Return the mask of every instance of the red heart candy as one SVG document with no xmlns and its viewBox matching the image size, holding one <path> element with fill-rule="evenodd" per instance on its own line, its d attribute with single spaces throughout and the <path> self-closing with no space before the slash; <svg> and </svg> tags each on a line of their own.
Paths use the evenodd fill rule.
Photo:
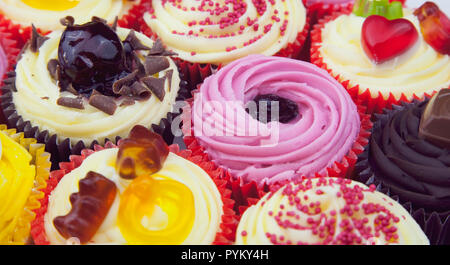
<svg viewBox="0 0 450 265">
<path fill-rule="evenodd" d="M 383 63 L 404 53 L 414 45 L 418 38 L 418 33 L 413 23 L 406 19 L 402 18 L 393 20 L 389 20 L 383 16 L 373 15 L 365 19 L 362 28 L 362 45 L 365 52 L 369 58 L 377 64 Z"/>
</svg>

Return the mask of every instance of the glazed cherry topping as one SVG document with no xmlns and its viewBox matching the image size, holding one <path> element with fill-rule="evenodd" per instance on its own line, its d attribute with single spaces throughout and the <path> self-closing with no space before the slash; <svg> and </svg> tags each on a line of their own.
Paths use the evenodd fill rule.
<svg viewBox="0 0 450 265">
<path fill-rule="evenodd" d="M 73 88 L 81 94 L 89 94 L 95 89 L 105 95 L 114 96 L 111 90 L 113 82 L 127 74 L 123 72 L 125 54 L 122 42 L 112 28 L 100 21 L 94 21 L 81 25 L 69 25 L 62 35 L 58 50 L 58 56 L 62 77 L 67 82 L 72 84 Z"/>
<path fill-rule="evenodd" d="M 255 97 L 253 100 L 256 104 L 256 112 L 252 114 L 251 108 L 247 108 L 246 111 L 254 118 L 264 123 L 267 123 L 267 121 L 278 121 L 282 123 L 287 123 L 293 120 L 299 115 L 299 111 L 297 103 L 291 100 L 279 96 L 274 94 L 263 94 Z M 272 108 L 272 102 L 278 102 L 279 108 L 279 117 L 273 117 L 271 112 Z M 264 118 L 264 115 L 260 115 L 260 107 L 265 105 L 259 102 L 266 102 L 267 110 L 267 114 Z"/>
</svg>

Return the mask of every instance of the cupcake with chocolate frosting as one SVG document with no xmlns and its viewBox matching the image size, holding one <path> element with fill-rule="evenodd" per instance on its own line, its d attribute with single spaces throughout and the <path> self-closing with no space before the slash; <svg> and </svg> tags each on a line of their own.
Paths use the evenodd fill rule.
<svg viewBox="0 0 450 265">
<path fill-rule="evenodd" d="M 157 125 L 170 114 L 180 89 L 180 78 L 177 67 L 171 58 L 172 53 L 166 51 L 159 41 L 155 42 L 143 35 L 132 30 L 107 25 L 105 20 L 97 18 L 86 24 L 75 25 L 73 17 L 67 17 L 61 22 L 67 27 L 63 32 L 55 31 L 43 37 L 34 29 L 33 37 L 23 50 L 14 72 L 15 79 L 3 87 L 2 106 L 9 125 L 47 144 L 48 151 L 52 153 L 54 162 L 67 161 L 69 155 L 79 153 L 85 147 L 95 143 L 103 144 L 106 139 L 113 139 L 126 136 L 134 125 L 140 124 L 149 127 Z"/>
<path fill-rule="evenodd" d="M 240 221 L 236 236 L 236 244 L 249 244 L 266 245 L 275 244 L 324 245 L 388 245 L 393 244 L 410 245 L 428 245 L 429 241 L 420 227 L 411 216 L 401 205 L 384 194 L 376 191 L 374 186 L 368 187 L 358 182 L 346 179 L 321 177 L 323 178 L 306 178 L 287 184 L 276 191 L 267 194 L 255 205 L 247 209 Z"/>
<path fill-rule="evenodd" d="M 444 89 L 431 98 L 421 102 L 417 101 L 399 106 L 378 116 L 374 126 L 370 144 L 366 147 L 366 151 L 361 156 L 357 166 L 361 176 L 360 180 L 369 184 L 373 183 L 379 185 L 379 189 L 396 198 L 403 204 L 410 208 L 413 215 L 423 227 L 433 244 L 449 244 L 450 210 L 450 89 Z"/>
</svg>

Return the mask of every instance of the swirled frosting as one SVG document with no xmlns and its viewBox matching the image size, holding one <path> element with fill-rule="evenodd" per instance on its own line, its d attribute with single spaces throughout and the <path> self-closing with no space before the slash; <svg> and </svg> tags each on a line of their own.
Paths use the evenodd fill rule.
<svg viewBox="0 0 450 265">
<path fill-rule="evenodd" d="M 399 195 L 401 202 L 412 202 L 415 208 L 424 208 L 427 213 L 436 212 L 441 213 L 450 212 L 450 150 L 445 148 L 434 145 L 418 136 L 420 120 L 428 100 L 424 102 L 406 105 L 402 110 L 389 112 L 388 116 L 383 117 L 375 124 L 370 144 L 369 163 L 377 179 L 390 189 L 392 194 Z"/>
<path fill-rule="evenodd" d="M 316 178 L 312 179 L 304 179 L 295 183 L 290 183 L 273 193 L 266 194 L 257 204 L 246 210 L 238 226 L 236 244 L 243 244 L 369 244 L 429 244 L 429 241 L 420 227 L 404 208 L 398 203 L 382 193 L 375 191 L 374 185 L 370 188 L 360 183 L 346 179 L 332 178 Z"/>
<path fill-rule="evenodd" d="M 134 125 L 140 124 L 148 127 L 152 124 L 158 124 L 162 118 L 166 117 L 168 112 L 172 111 L 172 106 L 178 94 L 180 80 L 176 64 L 169 58 L 170 66 L 158 74 L 163 77 L 167 71 L 173 70 L 172 78 L 165 82 L 165 96 L 162 102 L 155 95 L 144 101 L 138 101 L 131 105 L 118 106 L 113 116 L 109 115 L 86 103 L 84 109 L 68 108 L 57 104 L 57 100 L 62 96 L 74 97 L 67 91 L 61 92 L 57 84 L 52 78 L 47 68 L 48 61 L 58 57 L 58 48 L 61 32 L 57 30 L 48 35 L 49 39 L 40 48 L 38 52 L 34 53 L 29 49 L 23 54 L 16 68 L 16 84 L 17 92 L 13 92 L 13 102 L 19 115 L 31 122 L 33 126 L 39 126 L 41 131 L 47 130 L 51 133 L 70 138 L 73 144 L 81 140 L 88 144 L 94 140 L 112 139 L 116 136 L 125 137 Z M 136 33 L 137 38 L 145 45 L 149 47 L 153 47 L 153 41 L 140 33 Z M 129 29 L 118 28 L 117 33 L 123 41 L 129 33 Z"/>
<path fill-rule="evenodd" d="M 175 1 L 161 0 L 163 1 L 152 1 L 152 10 L 144 15 L 144 19 L 153 32 L 157 34 L 169 49 L 173 50 L 183 59 L 190 62 L 224 64 L 250 54 L 274 55 L 283 48 L 296 40 L 298 33 L 302 31 L 306 22 L 306 10 L 301 0 L 283 1 L 279 0 L 271 1 L 266 0 L 260 1 L 252 1 L 248 0 L 240 1 L 195 1 L 191 0 Z"/>
<path fill-rule="evenodd" d="M 132 1 L 118 0 L 80 0 L 79 3 L 66 10 L 52 10 L 55 2 L 51 1 L 39 0 L 41 1 L 42 8 L 35 8 L 34 6 L 26 4 L 23 0 L 4 0 L 0 2 L 0 12 L 4 14 L 14 22 L 27 26 L 31 25 L 33 23 L 36 27 L 46 31 L 51 31 L 61 29 L 64 27 L 59 23 L 59 19 L 69 16 L 73 16 L 78 23 L 85 23 L 90 21 L 93 16 L 101 17 L 112 23 L 116 16 L 120 16 L 129 10 L 132 4 Z M 50 2 L 48 3 L 42 3 L 43 2 Z M 47 4 L 48 8 L 45 7 Z"/>
<path fill-rule="evenodd" d="M 233 62 L 205 80 L 195 97 L 192 109 L 193 131 L 206 151 L 215 162 L 231 170 L 233 174 L 243 177 L 246 181 L 266 182 L 270 183 L 292 178 L 296 174 L 309 176 L 318 172 L 322 172 L 336 161 L 340 161 L 351 148 L 360 130 L 360 121 L 356 106 L 344 88 L 325 71 L 309 63 L 281 57 L 268 57 L 261 55 L 251 55 Z M 273 121 L 266 124 L 254 119 L 245 110 L 246 105 L 260 94 L 274 94 L 295 102 L 299 109 L 299 115 L 287 124 Z"/>
<path fill-rule="evenodd" d="M 0 131 L 0 199 L 2 203 L 0 205 L 0 244 L 6 244 L 15 240 L 13 237 L 17 226 L 20 225 L 19 220 L 23 213 L 28 198 L 34 185 L 35 173 L 35 167 L 31 163 L 32 157 L 25 148 L 15 141 L 2 131 Z"/>
<path fill-rule="evenodd" d="M 68 241 L 60 235 L 53 225 L 54 217 L 66 215 L 70 211 L 71 207 L 69 198 L 71 194 L 77 192 L 79 188 L 78 183 L 90 171 L 98 172 L 115 183 L 118 189 L 116 197 L 106 217 L 94 237 L 90 240 L 89 244 L 128 244 L 123 236 L 117 223 L 120 200 L 123 193 L 131 181 L 121 178 L 115 168 L 118 147 L 97 152 L 86 158 L 80 166 L 64 176 L 50 195 L 49 200 L 48 210 L 44 217 L 44 224 L 47 237 L 51 244 L 64 244 Z M 163 175 L 169 179 L 180 182 L 188 187 L 194 196 L 195 210 L 195 219 L 191 230 L 187 237 L 183 240 L 181 244 L 211 244 L 220 228 L 221 217 L 223 213 L 221 196 L 215 184 L 208 174 L 195 164 L 170 152 L 163 166 L 157 175 Z M 150 229 L 159 230 L 160 226 L 168 220 L 164 212 L 156 210 L 148 217 L 146 226 Z"/>
<path fill-rule="evenodd" d="M 8 66 L 8 61 L 5 53 L 1 45 L 0 46 L 0 78 L 2 78 L 5 73 L 6 70 Z"/>
<path fill-rule="evenodd" d="M 334 75 L 339 75 L 341 80 L 350 80 L 350 85 L 359 85 L 362 92 L 367 88 L 374 98 L 380 93 L 386 98 L 392 93 L 398 100 L 403 92 L 409 99 L 415 94 L 420 97 L 425 93 L 444 88 L 450 87 L 450 56 L 437 53 L 432 47 L 425 42 L 420 30 L 419 22 L 410 10 L 404 9 L 405 17 L 415 25 L 419 34 L 419 38 L 415 46 L 398 58 L 384 64 L 376 65 L 371 62 L 363 50 L 361 43 L 361 29 L 365 18 L 354 15 L 342 15 L 332 21 L 328 22 L 322 30 L 322 40 L 319 52 L 324 62 Z"/>
</svg>

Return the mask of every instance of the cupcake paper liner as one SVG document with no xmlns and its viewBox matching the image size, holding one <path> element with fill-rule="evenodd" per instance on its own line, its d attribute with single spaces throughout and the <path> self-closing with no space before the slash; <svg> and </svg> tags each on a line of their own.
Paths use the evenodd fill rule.
<svg viewBox="0 0 450 265">
<path fill-rule="evenodd" d="M 371 168 L 368 160 L 370 149 L 370 145 L 367 145 L 362 153 L 358 155 L 358 161 L 355 167 L 355 175 L 359 176 L 354 178 L 368 186 L 374 184 L 377 188 L 377 190 L 389 196 L 398 202 L 407 210 L 420 226 L 429 239 L 432 245 L 450 245 L 450 210 L 446 213 L 436 213 L 438 212 L 426 213 L 424 208 L 415 207 L 411 202 L 400 200 L 399 196 L 392 192 L 381 180 L 377 179 L 375 174 Z M 372 130 L 375 130 L 380 127 L 382 122 L 385 123 L 389 119 L 390 115 L 403 109 L 407 104 L 417 104 L 420 100 L 414 100 L 411 102 L 404 102 L 399 105 L 394 105 L 392 110 L 385 109 L 383 114 L 374 114 L 376 120 Z"/>
<path fill-rule="evenodd" d="M 198 84 L 202 83 L 205 78 L 214 73 L 222 66 L 206 63 L 195 63 L 186 61 L 180 58 L 177 58 L 177 62 L 180 67 L 181 71 L 186 77 L 190 85 L 190 90 L 195 90 Z M 310 27 L 310 19 L 307 14 L 305 25 L 302 31 L 298 33 L 295 41 L 291 43 L 288 43 L 286 47 L 282 49 L 277 53 L 274 56 L 286 57 L 291 58 L 298 58 L 301 54 L 303 46 L 308 36 L 309 31 Z M 141 13 L 140 12 L 141 16 L 135 25 L 140 25 L 140 31 L 153 39 L 157 39 L 158 37 L 145 22 L 142 15 L 152 8 L 151 1 L 145 1 L 140 5 L 140 9 L 145 11 Z"/>
<path fill-rule="evenodd" d="M 25 137 L 23 133 L 17 133 L 15 129 L 7 129 L 6 125 L 0 123 L 0 131 L 5 134 L 25 148 L 32 156 L 31 164 L 35 166 L 36 173 L 35 178 L 34 185 L 27 200 L 23 210 L 17 222 L 14 232 L 11 234 L 8 242 L 3 242 L 1 243 L 14 244 L 25 244 L 30 236 L 31 223 L 35 218 L 36 216 L 34 211 L 41 207 L 40 200 L 44 197 L 44 193 L 40 191 L 46 187 L 46 182 L 49 177 L 51 164 L 50 161 L 50 154 L 44 151 L 45 148 L 43 144 L 37 144 L 35 139 Z"/>
<path fill-rule="evenodd" d="M 314 177 L 319 177 L 324 176 L 346 178 L 353 178 L 353 169 L 358 159 L 358 155 L 364 151 L 364 147 L 368 144 L 371 133 L 371 129 L 373 125 L 370 119 L 370 115 L 366 113 L 366 108 L 363 106 L 357 105 L 358 112 L 361 123 L 360 131 L 352 147 L 346 155 L 339 161 L 335 161 L 332 166 L 328 167 L 323 174 L 316 173 Z M 186 101 L 189 105 L 184 107 L 181 116 L 183 123 L 182 129 L 185 136 L 183 139 L 188 150 L 192 151 L 193 155 L 200 155 L 204 157 L 208 157 L 206 149 L 202 146 L 194 135 L 193 126 L 191 118 L 191 109 L 193 102 L 193 98 Z M 284 181 L 273 183 L 269 185 L 265 184 L 256 192 L 251 183 L 246 183 L 239 178 L 234 177 L 239 181 L 235 183 L 235 198 L 237 202 L 242 203 L 236 207 L 243 206 L 243 209 L 252 203 L 247 200 L 247 198 L 260 198 L 263 193 L 269 189 L 276 188 L 286 183 Z M 248 184 L 250 185 L 242 189 L 236 189 L 238 183 L 241 188 Z M 214 162 L 212 158 L 208 158 Z M 241 194 L 243 194 L 242 198 L 240 198 Z M 192 93 L 195 94 L 196 90 Z M 259 191 L 261 188 L 263 191 Z"/>
<path fill-rule="evenodd" d="M 203 169 L 212 178 L 218 189 L 222 197 L 223 205 L 223 213 L 220 226 L 221 231 L 217 232 L 213 245 L 225 245 L 232 244 L 235 239 L 235 235 L 238 223 L 236 214 L 233 209 L 235 203 L 231 196 L 232 190 L 228 188 L 230 185 L 223 176 L 226 175 L 226 171 L 217 167 L 210 161 L 206 157 L 194 155 L 190 150 L 179 150 L 178 145 L 170 145 L 170 151 L 194 163 Z M 82 150 L 81 155 L 74 155 L 70 156 L 70 162 L 64 162 L 60 163 L 60 170 L 52 171 L 47 181 L 47 186 L 42 191 L 45 195 L 40 199 L 41 207 L 35 210 L 36 218 L 32 223 L 31 234 L 36 244 L 41 245 L 46 245 L 50 244 L 45 234 L 44 217 L 48 207 L 49 196 L 62 178 L 73 170 L 81 165 L 85 158 L 95 152 L 108 148 L 114 148 L 117 146 L 109 142 L 103 147 L 99 145 L 94 145 L 93 149 L 86 149 Z"/>
<path fill-rule="evenodd" d="M 3 28 L 0 24 L 0 45 L 3 49 L 7 58 L 8 62 L 8 68 L 6 69 L 6 73 L 12 70 L 15 63 L 18 55 L 20 51 L 17 41 L 14 40 L 11 33 L 7 33 L 5 28 Z M 3 78 L 4 77 L 0 77 L 2 80 Z"/>
<path fill-rule="evenodd" d="M 70 155 L 79 155 L 83 149 L 89 148 L 91 149 L 100 143 L 96 140 L 87 145 L 81 140 L 74 144 L 71 143 L 70 138 L 62 138 L 56 134 L 52 134 L 45 130 L 42 131 L 37 125 L 33 127 L 30 121 L 24 120 L 22 116 L 17 113 L 13 100 L 13 92 L 11 91 L 15 89 L 15 72 L 7 73 L 8 78 L 4 80 L 4 86 L 1 88 L 2 94 L 0 98 L 1 105 L 6 122 L 9 127 L 17 128 L 18 131 L 24 133 L 26 137 L 35 138 L 40 143 L 45 143 L 46 151 L 52 154 L 51 158 L 52 164 L 52 170 L 57 169 L 57 166 L 60 162 L 69 161 Z M 171 122 L 181 113 L 175 112 L 169 112 L 166 117 L 162 119 L 158 124 L 152 124 L 151 127 L 154 131 L 163 136 L 164 139 L 169 145 L 173 143 L 174 137 L 171 128 Z M 190 93 L 187 88 L 187 83 L 184 79 L 183 74 L 180 74 L 180 89 L 176 100 L 184 100 Z M 117 136 L 113 139 L 104 139 L 105 143 L 110 141 L 116 143 L 121 138 Z"/>
<path fill-rule="evenodd" d="M 17 44 L 20 49 L 24 47 L 24 46 L 28 41 L 31 37 L 32 28 L 31 27 L 31 23 L 28 27 L 14 22 L 5 15 L 0 13 L 0 33 L 10 33 L 13 40 L 17 41 Z M 138 9 L 139 3 L 133 5 L 127 13 L 123 15 L 118 21 L 119 26 L 129 28 L 134 28 L 130 26 L 136 25 L 136 16 Z M 38 27 L 38 32 L 45 33 L 39 29 Z M 59 17 L 55 19 L 60 19 Z M 145 2 L 144 0 L 141 1 Z"/>
<path fill-rule="evenodd" d="M 376 95 L 372 95 L 369 89 L 360 88 L 357 84 L 355 85 L 351 84 L 351 81 L 334 74 L 333 72 L 324 61 L 319 50 L 321 48 L 322 36 L 322 29 L 324 28 L 325 24 L 335 19 L 342 14 L 347 14 L 348 10 L 344 12 L 338 12 L 319 20 L 319 23 L 315 25 L 311 33 L 311 62 L 320 67 L 328 72 L 338 81 L 344 86 L 351 96 L 355 103 L 366 106 L 368 113 L 381 113 L 384 108 L 392 109 L 392 105 L 398 105 L 402 102 L 411 102 L 414 100 L 422 100 L 426 97 L 430 97 L 441 89 L 437 89 L 428 93 L 424 93 L 423 95 L 418 95 L 414 93 L 411 97 L 406 96 L 403 92 L 398 99 L 391 93 L 388 95 L 384 95 L 380 92 Z"/>
<path fill-rule="evenodd" d="M 349 3 L 339 4 L 321 3 L 317 3 L 311 4 L 307 7 L 307 9 L 310 14 L 311 18 L 311 25 L 312 25 L 316 24 L 319 20 L 334 13 L 339 12 L 344 13 L 342 12 L 349 13 L 352 11 L 353 5 L 353 1 Z"/>
</svg>

